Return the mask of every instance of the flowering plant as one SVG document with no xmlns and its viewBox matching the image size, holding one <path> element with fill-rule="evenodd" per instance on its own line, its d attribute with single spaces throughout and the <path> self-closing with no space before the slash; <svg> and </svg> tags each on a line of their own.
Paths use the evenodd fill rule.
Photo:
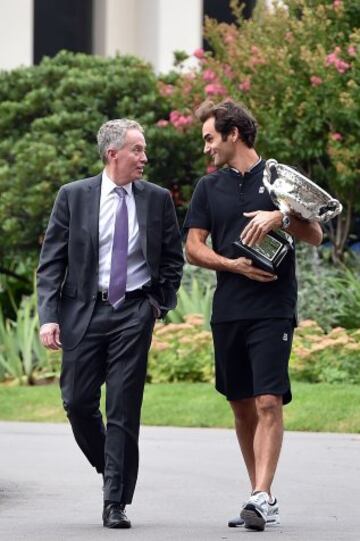
<svg viewBox="0 0 360 541">
<path fill-rule="evenodd" d="M 172 104 L 178 112 L 187 111 L 188 116 L 206 96 L 218 101 L 227 97 L 243 102 L 254 114 L 260 125 L 258 148 L 264 157 L 274 157 L 278 160 L 300 168 L 303 172 L 342 201 L 345 210 L 335 223 L 330 225 L 328 234 L 333 245 L 333 260 L 341 258 L 349 233 L 352 212 L 360 203 L 355 197 L 360 175 L 360 141 L 359 137 L 360 109 L 359 91 L 360 76 L 360 6 L 357 0 L 288 0 L 286 4 L 274 2 L 271 11 L 260 1 L 252 19 L 243 21 L 237 1 L 233 0 L 232 5 L 239 18 L 239 26 L 221 23 L 208 19 L 205 26 L 206 37 L 212 48 L 211 54 L 198 49 L 194 54 L 199 60 L 198 68 L 178 79 L 172 94 Z"/>
</svg>

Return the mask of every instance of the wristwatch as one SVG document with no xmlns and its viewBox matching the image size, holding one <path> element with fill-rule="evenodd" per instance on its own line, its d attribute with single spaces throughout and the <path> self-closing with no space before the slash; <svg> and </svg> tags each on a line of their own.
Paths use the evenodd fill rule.
<svg viewBox="0 0 360 541">
<path fill-rule="evenodd" d="M 280 211 L 282 214 L 282 226 L 281 226 L 283 230 L 285 230 L 289 228 L 291 222 L 290 218 L 288 214 L 281 211 Z"/>
</svg>

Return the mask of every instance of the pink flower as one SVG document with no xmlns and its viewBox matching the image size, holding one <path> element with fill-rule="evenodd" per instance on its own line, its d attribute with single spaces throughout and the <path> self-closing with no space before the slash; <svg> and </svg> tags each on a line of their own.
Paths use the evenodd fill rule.
<svg viewBox="0 0 360 541">
<path fill-rule="evenodd" d="M 224 43 L 228 45 L 230 45 L 234 43 L 236 39 L 236 30 L 229 28 L 225 35 L 224 36 Z"/>
<path fill-rule="evenodd" d="M 342 0 L 334 0 L 333 2 L 333 6 L 334 10 L 335 10 L 339 9 L 342 5 Z"/>
<path fill-rule="evenodd" d="M 250 77 L 247 77 L 243 82 L 238 85 L 239 89 L 243 92 L 248 92 L 251 88 L 251 82 Z"/>
<path fill-rule="evenodd" d="M 338 55 L 339 55 L 341 51 L 340 47 L 336 47 L 334 51 L 326 56 L 326 62 L 325 60 L 326 65 L 333 65 L 338 72 L 342 74 L 346 72 L 351 66 L 346 62 L 340 59 Z"/>
<path fill-rule="evenodd" d="M 346 72 L 350 67 L 350 64 L 340 59 L 338 59 L 338 60 L 334 65 L 338 72 L 342 74 Z"/>
<path fill-rule="evenodd" d="M 331 53 L 327 55 L 326 60 L 326 64 L 329 65 L 335 64 L 337 62 L 338 58 L 336 54 L 337 53 Z"/>
<path fill-rule="evenodd" d="M 205 93 L 208 95 L 225 95 L 228 93 L 227 92 L 223 85 L 216 83 L 212 83 L 214 84 L 209 84 L 205 86 Z"/>
<path fill-rule="evenodd" d="M 230 65 L 226 64 L 223 67 L 223 71 L 225 76 L 229 79 L 233 79 L 234 77 L 234 71 L 232 69 Z"/>
<path fill-rule="evenodd" d="M 205 57 L 205 53 L 203 49 L 202 48 L 198 48 L 193 52 L 193 56 L 199 59 L 199 60 L 203 60 Z"/>
<path fill-rule="evenodd" d="M 179 111 L 175 110 L 173 111 L 171 111 L 169 116 L 170 120 L 170 121 L 173 125 L 175 121 L 176 122 L 181 115 L 181 113 Z"/>
<path fill-rule="evenodd" d="M 164 119 L 160 119 L 156 124 L 156 126 L 160 127 L 161 128 L 166 127 L 169 123 L 168 121 Z"/>
<path fill-rule="evenodd" d="M 252 45 L 250 49 L 251 56 L 250 57 L 249 65 L 252 67 L 265 64 L 265 61 L 263 56 L 260 50 L 257 46 L 253 45 Z"/>
<path fill-rule="evenodd" d="M 347 51 L 350 56 L 355 57 L 357 53 L 356 48 L 352 45 L 350 45 L 347 50 Z"/>
<path fill-rule="evenodd" d="M 208 165 L 206 169 L 207 174 L 209 174 L 214 172 L 218 169 L 213 165 Z"/>
<path fill-rule="evenodd" d="M 210 69 L 206 69 L 203 73 L 203 80 L 206 82 L 212 82 L 216 80 L 217 78 L 217 76 L 214 71 Z"/>
<path fill-rule="evenodd" d="M 342 136 L 339 132 L 334 132 L 330 134 L 330 138 L 334 141 L 341 141 L 343 137 Z"/>
<path fill-rule="evenodd" d="M 178 111 L 175 110 L 170 113 L 170 123 L 177 129 L 178 129 L 184 128 L 192 124 L 193 120 L 192 116 L 190 115 L 183 115 Z"/>
<path fill-rule="evenodd" d="M 314 75 L 310 77 L 310 79 L 311 85 L 315 87 L 321 85 L 323 82 L 322 78 Z"/>
<path fill-rule="evenodd" d="M 170 84 L 161 84 L 159 90 L 161 95 L 165 97 L 167 96 L 171 96 L 173 94 L 174 90 L 174 86 Z"/>
<path fill-rule="evenodd" d="M 175 127 L 179 128 L 180 127 L 185 127 L 191 124 L 192 122 L 192 117 L 189 115 L 180 115 L 180 116 L 175 124 Z"/>
</svg>

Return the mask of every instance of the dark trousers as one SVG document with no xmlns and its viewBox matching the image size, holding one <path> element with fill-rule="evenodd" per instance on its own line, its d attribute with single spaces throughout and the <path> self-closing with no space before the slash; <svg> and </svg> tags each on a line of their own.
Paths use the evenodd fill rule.
<svg viewBox="0 0 360 541">
<path fill-rule="evenodd" d="M 98 300 L 88 329 L 82 341 L 74 350 L 64 351 L 60 381 L 63 403 L 77 443 L 89 461 L 99 473 L 104 473 L 104 500 L 111 500 L 126 504 L 131 503 L 136 483 L 138 470 L 138 441 L 141 409 L 147 364 L 147 359 L 154 323 L 153 311 L 148 299 L 144 298 L 127 299 L 116 312 L 110 304 Z M 106 382 L 106 411 L 107 423 L 105 428 L 100 410 L 101 385 Z"/>
</svg>

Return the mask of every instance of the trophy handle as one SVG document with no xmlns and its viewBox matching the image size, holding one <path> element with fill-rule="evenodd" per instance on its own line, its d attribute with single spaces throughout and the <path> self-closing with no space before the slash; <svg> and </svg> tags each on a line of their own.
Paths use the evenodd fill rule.
<svg viewBox="0 0 360 541">
<path fill-rule="evenodd" d="M 267 159 L 265 166 L 265 170 L 266 174 L 263 175 L 263 183 L 269 192 L 270 194 L 272 185 L 278 177 L 277 168 L 278 162 L 274 159 L 269 159 L 268 161 Z"/>
<path fill-rule="evenodd" d="M 330 199 L 327 203 L 327 204 L 320 207 L 318 212 L 319 220 L 322 222 L 326 222 L 341 213 L 343 208 L 342 204 L 336 199 Z"/>
</svg>

